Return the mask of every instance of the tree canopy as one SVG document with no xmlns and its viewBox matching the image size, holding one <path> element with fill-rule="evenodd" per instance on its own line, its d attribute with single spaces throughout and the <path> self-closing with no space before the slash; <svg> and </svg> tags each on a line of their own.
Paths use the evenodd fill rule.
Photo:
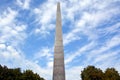
<svg viewBox="0 0 120 80">
<path fill-rule="evenodd" d="M 21 69 L 20 68 L 10 69 L 6 67 L 8 66 L 1 66 L 0 64 L 0 80 L 44 80 L 44 78 L 40 77 L 37 73 L 33 73 L 32 70 L 26 70 L 22 72 L 21 73 Z"/>
<path fill-rule="evenodd" d="M 120 76 L 118 72 L 118 71 L 115 70 L 115 68 L 107 68 L 105 72 L 104 73 L 101 69 L 97 68 L 93 67 L 95 66 L 88 66 L 87 68 L 83 68 L 85 69 L 81 72 L 81 76 L 82 80 L 120 80 Z"/>
<path fill-rule="evenodd" d="M 120 76 L 118 72 L 118 71 L 115 70 L 115 68 L 107 68 L 104 74 L 105 74 L 105 80 L 120 80 Z"/>
</svg>

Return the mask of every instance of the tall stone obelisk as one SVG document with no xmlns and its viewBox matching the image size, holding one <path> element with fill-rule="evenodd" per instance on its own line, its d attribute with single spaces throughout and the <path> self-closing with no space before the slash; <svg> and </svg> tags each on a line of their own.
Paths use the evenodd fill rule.
<svg viewBox="0 0 120 80">
<path fill-rule="evenodd" d="M 57 6 L 57 12 L 56 17 L 57 15 L 56 20 L 56 31 L 55 38 L 54 53 L 54 59 L 53 74 L 53 80 L 65 80 L 65 73 L 64 58 L 64 52 L 63 45 L 62 30 L 62 26 L 61 15 L 60 4 L 58 1 Z"/>
</svg>

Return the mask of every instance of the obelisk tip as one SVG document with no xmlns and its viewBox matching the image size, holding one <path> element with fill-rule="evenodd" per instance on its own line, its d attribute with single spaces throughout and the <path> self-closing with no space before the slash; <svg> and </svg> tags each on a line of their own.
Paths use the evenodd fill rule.
<svg viewBox="0 0 120 80">
<path fill-rule="evenodd" d="M 57 5 L 60 5 L 60 2 L 57 2 Z"/>
</svg>

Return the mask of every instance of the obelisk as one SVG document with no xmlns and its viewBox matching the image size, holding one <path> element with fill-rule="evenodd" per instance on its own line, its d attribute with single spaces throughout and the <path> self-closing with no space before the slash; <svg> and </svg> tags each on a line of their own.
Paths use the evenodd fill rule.
<svg viewBox="0 0 120 80">
<path fill-rule="evenodd" d="M 57 9 L 56 20 L 56 31 L 55 38 L 54 53 L 54 59 L 53 74 L 53 80 L 65 80 L 65 73 L 64 58 L 64 52 L 63 45 L 62 30 L 62 26 L 61 15 L 60 4 L 58 1 L 57 5 Z"/>
</svg>

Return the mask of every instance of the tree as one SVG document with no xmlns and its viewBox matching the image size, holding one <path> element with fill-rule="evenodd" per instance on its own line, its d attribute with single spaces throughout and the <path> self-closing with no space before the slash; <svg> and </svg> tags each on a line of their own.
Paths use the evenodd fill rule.
<svg viewBox="0 0 120 80">
<path fill-rule="evenodd" d="M 102 71 L 102 70 L 99 69 L 94 67 L 95 66 L 88 66 L 87 68 L 83 68 L 85 69 L 81 72 L 81 76 L 82 80 L 104 80 L 104 75 Z"/>
<path fill-rule="evenodd" d="M 33 73 L 32 70 L 27 70 L 22 73 L 20 69 L 20 68 L 11 69 L 7 68 L 7 66 L 2 67 L 0 64 L 0 80 L 44 80 L 44 78 L 41 78 L 37 73 Z"/>
<path fill-rule="evenodd" d="M 107 68 L 104 74 L 105 74 L 105 80 L 120 80 L 120 76 L 118 72 L 118 71 L 115 70 L 115 68 Z"/>
<path fill-rule="evenodd" d="M 102 70 L 98 69 L 100 68 L 96 68 L 93 66 L 88 66 L 87 68 L 83 68 L 85 69 L 81 72 L 81 76 L 82 80 L 120 80 L 120 76 L 118 72 L 118 71 L 115 70 L 115 68 L 107 68 L 105 72 L 103 74 Z"/>
<path fill-rule="evenodd" d="M 31 70 L 27 70 L 25 71 L 24 71 L 22 76 L 21 79 L 24 80 L 44 80 L 44 79 L 40 77 L 37 73 L 35 75 Z"/>
</svg>

